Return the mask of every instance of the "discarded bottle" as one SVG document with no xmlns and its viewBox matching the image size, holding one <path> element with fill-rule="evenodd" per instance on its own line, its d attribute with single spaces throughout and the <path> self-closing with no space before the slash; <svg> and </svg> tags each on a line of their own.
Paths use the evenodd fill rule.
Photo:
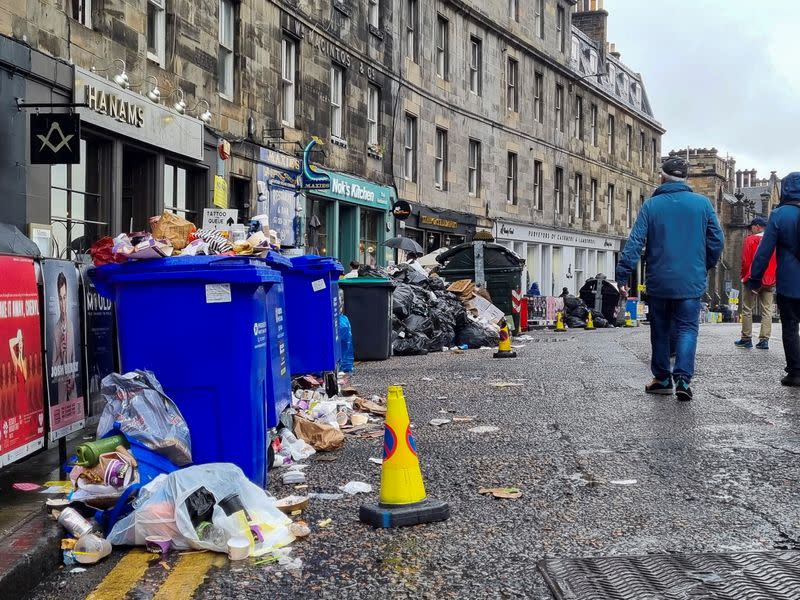
<svg viewBox="0 0 800 600">
<path fill-rule="evenodd" d="M 114 451 L 117 447 L 121 445 L 127 448 L 129 444 L 124 436 L 117 435 L 90 442 L 85 442 L 76 447 L 76 455 L 78 459 L 75 465 L 90 468 L 98 464 L 100 455 Z"/>
<path fill-rule="evenodd" d="M 89 533 L 80 537 L 75 545 L 73 552 L 74 557 L 77 562 L 83 564 L 92 564 L 96 563 L 110 554 L 112 550 L 112 546 L 109 541 L 93 533 Z"/>
<path fill-rule="evenodd" d="M 58 523 L 69 533 L 78 538 L 90 533 L 94 530 L 93 525 L 77 511 L 70 507 L 66 507 L 60 514 L 58 518 Z"/>
<path fill-rule="evenodd" d="M 221 528 L 209 522 L 202 522 L 195 530 L 200 541 L 202 542 L 211 544 L 219 548 L 226 548 L 227 541 L 225 531 Z"/>
</svg>

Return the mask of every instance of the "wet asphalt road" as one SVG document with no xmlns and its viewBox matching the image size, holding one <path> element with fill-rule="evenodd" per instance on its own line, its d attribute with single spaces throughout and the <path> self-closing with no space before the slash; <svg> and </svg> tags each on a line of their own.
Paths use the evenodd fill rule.
<svg viewBox="0 0 800 600">
<path fill-rule="evenodd" d="M 444 523 L 397 530 L 374 530 L 358 522 L 357 514 L 364 495 L 331 501 L 314 500 L 304 517 L 312 526 L 312 536 L 294 544 L 293 555 L 303 559 L 303 570 L 290 573 L 272 565 L 235 564 L 211 565 L 194 598 L 519 598 L 552 599 L 535 565 L 544 557 L 588 556 L 674 552 L 761 550 L 800 547 L 800 391 L 780 387 L 784 355 L 776 339 L 770 352 L 735 350 L 736 325 L 703 325 L 693 403 L 682 404 L 669 397 L 647 397 L 641 387 L 649 378 L 648 328 L 558 334 L 536 331 L 515 360 L 492 360 L 489 350 L 405 358 L 359 366 L 354 383 L 363 394 L 384 393 L 388 384 L 403 382 L 429 495 L 450 502 L 453 517 Z M 351 479 L 370 482 L 378 489 L 380 468 L 367 459 L 381 456 L 381 440 L 349 440 L 330 463 L 314 460 L 307 470 L 310 491 L 331 492 Z M 82 598 L 104 579 L 123 552 L 81 574 L 59 573 L 41 584 L 31 598 Z M 151 598 L 167 576 L 168 571 L 154 563 L 126 597 Z M 480 487 L 517 486 L 524 492 L 519 500 L 499 500 L 477 494 Z M 430 426 L 430 418 L 474 414 L 476 423 Z M 278 497 L 293 492 L 274 478 L 268 489 Z M 498 432 L 478 434 L 467 431 L 476 425 L 495 425 Z M 521 383 L 521 387 L 495 388 L 493 382 Z M 329 517 L 333 524 L 322 530 L 315 523 Z"/>
</svg>

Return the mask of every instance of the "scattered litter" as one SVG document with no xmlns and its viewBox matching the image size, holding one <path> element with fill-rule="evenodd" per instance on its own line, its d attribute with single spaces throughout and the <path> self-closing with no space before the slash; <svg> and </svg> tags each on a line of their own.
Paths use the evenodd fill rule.
<svg viewBox="0 0 800 600">
<path fill-rule="evenodd" d="M 35 483 L 21 482 L 19 483 L 15 483 L 11 486 L 14 490 L 23 491 L 35 491 L 43 488 L 42 486 Z"/>
<path fill-rule="evenodd" d="M 163 560 L 158 563 L 165 571 L 170 571 L 171 569 L 171 567 Z"/>
<path fill-rule="evenodd" d="M 499 427 L 488 425 L 484 425 L 480 426 L 474 427 L 468 430 L 469 432 L 481 434 L 484 433 L 491 433 L 499 431 Z"/>
<path fill-rule="evenodd" d="M 332 462 L 338 460 L 338 456 L 334 454 L 318 454 L 313 461 L 318 462 Z"/>
<path fill-rule="evenodd" d="M 366 413 L 353 413 L 350 417 L 350 421 L 353 426 L 356 427 L 362 426 L 367 424 L 369 420 L 369 415 Z"/>
<path fill-rule="evenodd" d="M 320 493 L 312 492 L 308 494 L 309 498 L 324 500 L 339 500 L 344 498 L 344 494 L 338 493 Z"/>
<path fill-rule="evenodd" d="M 300 496 L 293 495 L 277 500 L 275 504 L 278 509 L 287 514 L 291 514 L 297 511 L 301 511 L 308 508 L 309 498 L 308 496 Z"/>
<path fill-rule="evenodd" d="M 362 412 L 369 412 L 381 416 L 386 416 L 386 406 L 382 405 L 375 401 L 376 398 L 379 399 L 378 397 L 374 397 L 371 399 L 356 398 L 353 402 L 353 408 Z"/>
<path fill-rule="evenodd" d="M 81 573 L 86 572 L 87 569 L 82 567 L 74 567 L 68 572 L 71 574 L 79 574 Z"/>
<path fill-rule="evenodd" d="M 298 538 L 302 538 L 306 537 L 310 535 L 311 531 L 307 524 L 303 521 L 298 521 L 289 525 L 289 532 L 294 536 Z"/>
<path fill-rule="evenodd" d="M 450 419 L 442 418 L 434 418 L 428 423 L 433 426 L 440 427 L 447 424 L 451 422 L 451 420 Z"/>
<path fill-rule="evenodd" d="M 373 463 L 377 465 L 381 465 L 383 464 L 383 460 L 382 458 L 370 457 L 368 460 Z"/>
<path fill-rule="evenodd" d="M 438 401 L 442 401 L 447 400 L 447 396 L 440 396 L 435 399 Z"/>
<path fill-rule="evenodd" d="M 302 569 L 303 564 L 302 559 L 298 558 L 292 559 L 288 557 L 278 559 L 278 565 L 282 566 L 288 570 L 297 570 Z"/>
<path fill-rule="evenodd" d="M 523 387 L 523 383 L 501 382 L 490 383 L 491 387 L 502 388 L 519 387 Z"/>
<path fill-rule="evenodd" d="M 317 525 L 321 528 L 325 528 L 332 524 L 332 520 L 331 518 L 327 518 L 318 522 Z"/>
<path fill-rule="evenodd" d="M 360 493 L 369 493 L 373 490 L 372 485 L 364 482 L 355 481 L 351 481 L 343 486 L 339 486 L 339 489 L 349 495 L 354 495 Z"/>
<path fill-rule="evenodd" d="M 513 338 L 517 341 L 532 341 L 533 337 L 529 335 L 520 335 Z"/>
<path fill-rule="evenodd" d="M 633 485 L 637 484 L 637 480 L 635 479 L 627 479 L 623 480 L 610 480 L 609 483 L 613 485 L 617 485 L 624 486 Z"/>
<path fill-rule="evenodd" d="M 301 471 L 294 471 L 288 471 L 282 475 L 282 480 L 284 484 L 301 484 L 306 482 L 306 475 Z"/>
<path fill-rule="evenodd" d="M 252 563 L 256 566 L 264 564 L 273 563 L 274 563 L 278 562 L 278 558 L 274 556 L 268 556 L 267 558 L 261 559 Z M 291 531 L 291 527 L 290 525 L 290 529 Z"/>
<path fill-rule="evenodd" d="M 421 377 L 421 381 L 429 382 L 433 381 L 433 379 L 428 377 L 423 377 L 422 379 Z"/>
<path fill-rule="evenodd" d="M 493 488 L 486 488 L 482 487 L 478 490 L 480 494 L 491 494 L 493 497 L 503 499 L 519 499 L 522 495 L 522 491 L 515 487 Z"/>
<path fill-rule="evenodd" d="M 475 418 L 474 416 L 455 416 L 451 419 L 455 423 L 465 423 L 472 422 L 476 419 Z"/>
</svg>

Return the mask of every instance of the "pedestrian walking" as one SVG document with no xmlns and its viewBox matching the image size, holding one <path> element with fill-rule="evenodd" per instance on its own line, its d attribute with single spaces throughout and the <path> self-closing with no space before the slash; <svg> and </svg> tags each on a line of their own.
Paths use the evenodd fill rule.
<svg viewBox="0 0 800 600">
<path fill-rule="evenodd" d="M 694 397 L 690 385 L 694 373 L 701 298 L 707 286 L 707 272 L 715 266 L 723 250 L 724 236 L 712 205 L 706 197 L 695 193 L 687 183 L 689 163 L 681 158 L 675 157 L 664 161 L 661 171 L 661 184 L 640 210 L 616 270 L 616 280 L 623 283 L 621 293 L 628 293 L 625 285 L 645 249 L 646 271 L 646 286 L 648 294 L 651 347 L 651 369 L 654 379 L 644 388 L 647 393 L 670 395 L 674 392 L 679 400 L 688 401 Z M 671 337 L 674 341 L 675 364 L 673 369 L 670 358 Z"/>
<path fill-rule="evenodd" d="M 753 320 L 753 312 L 756 305 L 760 306 L 761 322 L 758 342 L 755 348 L 765 350 L 769 349 L 769 340 L 771 335 L 775 286 L 776 282 L 776 260 L 774 251 L 763 276 L 762 287 L 756 292 L 752 291 L 746 284 L 750 278 L 752 265 L 756 252 L 763 237 L 767 222 L 763 217 L 755 217 L 748 226 L 751 234 L 745 238 L 743 243 L 741 263 L 741 280 L 744 285 L 741 296 L 741 315 L 742 323 L 741 338 L 734 344 L 739 348 L 748 349 L 753 348 L 752 338 Z"/>
<path fill-rule="evenodd" d="M 777 291 L 777 302 L 782 325 L 782 338 L 786 359 L 786 376 L 781 379 L 781 383 L 786 386 L 800 387 L 800 172 L 793 172 L 782 179 L 780 203 L 772 212 L 768 221 L 764 235 L 753 260 L 748 286 L 753 290 L 759 290 L 766 284 L 771 256 L 775 253 L 777 261 L 776 281 Z"/>
</svg>

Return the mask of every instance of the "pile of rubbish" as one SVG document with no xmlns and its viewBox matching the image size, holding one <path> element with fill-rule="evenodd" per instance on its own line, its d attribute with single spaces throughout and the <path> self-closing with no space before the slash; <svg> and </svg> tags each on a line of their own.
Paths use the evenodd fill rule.
<svg viewBox="0 0 800 600">
<path fill-rule="evenodd" d="M 166 210 L 162 215 L 149 218 L 150 232 L 139 232 L 123 233 L 113 238 L 106 236 L 91 246 L 90 253 L 95 266 L 132 260 L 142 260 L 178 256 L 214 255 L 233 256 L 265 256 L 268 251 L 280 249 L 280 239 L 274 230 L 263 231 L 261 221 L 253 220 L 248 228 L 243 225 L 234 225 L 230 231 L 222 230 L 198 229 L 193 223 Z"/>
<path fill-rule="evenodd" d="M 52 514 L 70 535 L 61 541 L 65 564 L 92 564 L 109 555 L 113 545 L 142 545 L 154 553 L 165 554 L 173 550 L 207 550 L 227 554 L 233 560 L 277 552 L 288 553 L 284 547 L 293 541 L 292 522 L 278 507 L 276 499 L 248 480 L 239 467 L 228 463 L 192 464 L 190 431 L 180 410 L 165 393 L 152 372 L 135 371 L 123 375 L 113 373 L 101 381 L 106 404 L 98 425 L 96 441 L 80 444 L 69 461 L 69 492 L 66 498 L 47 502 Z"/>
<path fill-rule="evenodd" d="M 398 282 L 393 294 L 392 311 L 393 351 L 395 355 L 411 355 L 442 351 L 454 346 L 463 349 L 497 346 L 499 338 L 499 328 L 497 324 L 504 315 L 483 295 L 479 295 L 473 283 L 466 280 L 455 283 L 448 288 L 440 277 L 433 275 L 426 277 L 408 269 L 401 269 L 397 274 L 389 274 Z"/>
<path fill-rule="evenodd" d="M 601 311 L 593 310 L 589 309 L 582 299 L 571 295 L 564 298 L 564 324 L 570 328 L 581 328 L 585 327 L 590 312 L 591 312 L 594 325 L 597 328 L 605 328 L 614 326 Z"/>
</svg>

